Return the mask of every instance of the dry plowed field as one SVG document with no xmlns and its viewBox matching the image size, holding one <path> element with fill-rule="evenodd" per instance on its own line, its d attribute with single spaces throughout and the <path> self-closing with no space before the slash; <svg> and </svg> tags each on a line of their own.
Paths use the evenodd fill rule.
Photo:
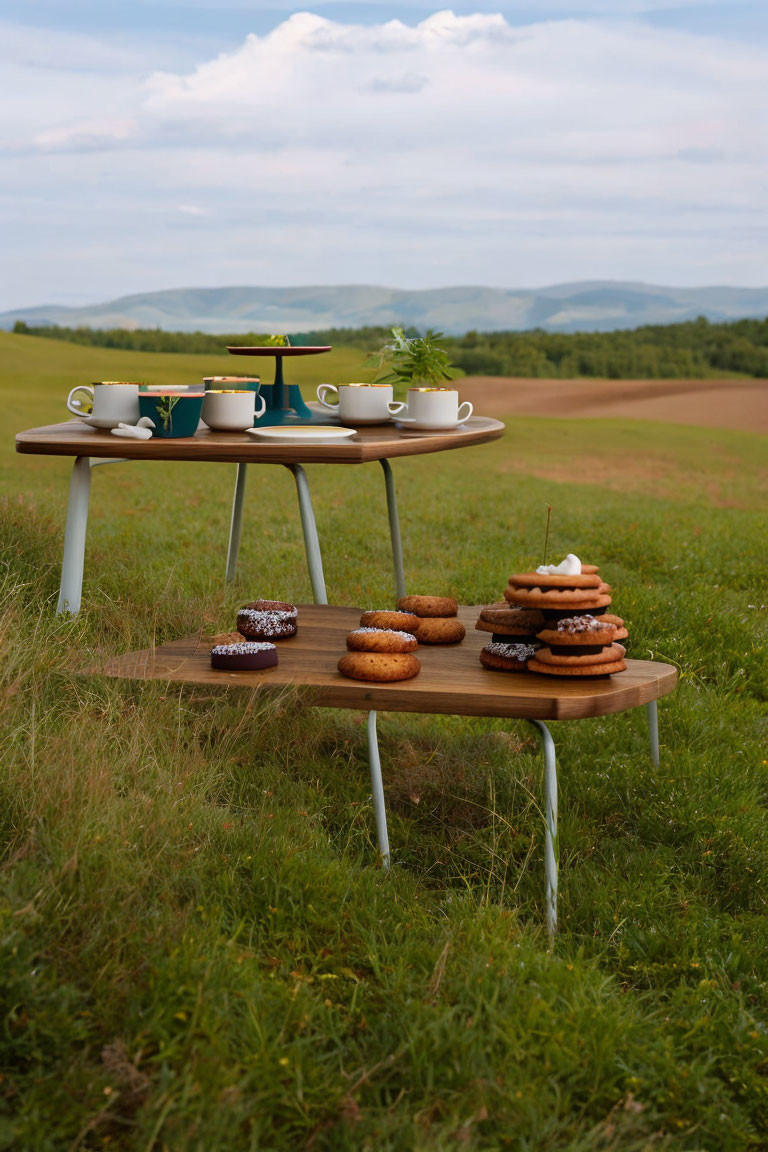
<svg viewBox="0 0 768 1152">
<path fill-rule="evenodd" d="M 461 398 L 471 400 L 478 413 L 492 413 L 502 419 L 513 414 L 575 418 L 628 418 L 736 429 L 768 434 L 768 380 L 650 380 L 542 379 L 487 377 L 466 377 L 460 383 Z"/>
</svg>

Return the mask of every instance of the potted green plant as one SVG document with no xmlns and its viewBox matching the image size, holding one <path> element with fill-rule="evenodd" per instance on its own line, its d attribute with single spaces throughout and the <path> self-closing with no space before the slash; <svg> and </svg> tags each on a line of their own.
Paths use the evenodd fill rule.
<svg viewBox="0 0 768 1152">
<path fill-rule="evenodd" d="M 381 382 L 408 387 L 423 386 L 437 388 L 453 378 L 455 374 L 448 353 L 438 344 L 443 338 L 443 333 L 429 329 L 424 336 L 407 337 L 402 327 L 392 327 L 392 340 L 383 345 L 375 355 L 379 371 L 385 375 L 375 378 Z"/>
</svg>

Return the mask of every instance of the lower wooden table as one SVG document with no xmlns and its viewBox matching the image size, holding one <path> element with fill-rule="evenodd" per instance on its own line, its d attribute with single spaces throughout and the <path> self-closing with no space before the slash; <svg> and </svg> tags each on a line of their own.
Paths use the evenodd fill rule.
<svg viewBox="0 0 768 1152">
<path fill-rule="evenodd" d="M 310 705 L 368 711 L 369 763 L 378 842 L 384 868 L 389 868 L 390 854 L 376 725 L 377 710 L 525 719 L 537 729 L 544 758 L 546 911 L 548 931 L 554 935 L 557 923 L 558 851 L 557 824 L 557 778 L 555 745 L 545 721 L 589 718 L 620 712 L 642 705 L 647 709 L 653 763 L 659 765 L 657 699 L 672 691 L 677 681 L 677 669 L 666 664 L 628 659 L 626 671 L 604 679 L 562 679 L 529 673 L 492 672 L 482 667 L 477 655 L 490 636 L 474 629 L 479 607 L 460 607 L 459 614 L 467 629 L 467 639 L 455 646 L 419 646 L 422 671 L 412 680 L 392 683 L 370 683 L 346 679 L 337 670 L 338 658 L 346 652 L 345 635 L 359 625 L 359 608 L 299 605 L 299 629 L 295 638 L 278 642 L 279 666 L 260 672 L 224 672 L 210 667 L 209 652 L 213 639 L 195 635 L 143 651 L 129 653 L 109 661 L 100 671 L 111 677 L 241 687 L 267 694 L 301 686 Z"/>
<path fill-rule="evenodd" d="M 311 585 L 316 603 L 327 603 L 321 552 L 304 463 L 359 464 L 378 460 L 384 472 L 397 597 L 406 594 L 396 494 L 390 459 L 439 452 L 486 443 L 501 437 L 505 426 L 498 420 L 474 416 L 451 432 L 413 432 L 391 423 L 358 429 L 351 438 L 328 443 L 264 442 L 245 433 L 216 432 L 206 429 L 189 438 L 136 440 L 115 437 L 76 420 L 28 430 L 16 435 L 16 449 L 19 453 L 75 457 L 70 485 L 58 612 L 78 613 L 81 603 L 91 475 L 93 465 L 138 460 L 236 462 L 237 470 L 225 578 L 234 579 L 242 531 L 242 516 L 248 464 L 280 464 L 294 475 Z"/>
</svg>

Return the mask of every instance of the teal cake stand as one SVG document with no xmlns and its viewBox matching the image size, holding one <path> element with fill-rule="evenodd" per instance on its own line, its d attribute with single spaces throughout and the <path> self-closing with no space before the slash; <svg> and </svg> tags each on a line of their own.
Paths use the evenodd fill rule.
<svg viewBox="0 0 768 1152">
<path fill-rule="evenodd" d="M 227 351 L 232 355 L 271 357 L 275 358 L 275 378 L 272 384 L 261 384 L 260 393 L 266 403 L 266 409 L 263 416 L 258 419 L 258 427 L 285 425 L 329 424 L 329 417 L 310 410 L 303 399 L 298 385 L 285 383 L 283 372 L 283 361 L 284 357 L 314 355 L 330 351 L 332 346 L 258 346 L 254 347 L 240 346 L 228 346 Z"/>
</svg>

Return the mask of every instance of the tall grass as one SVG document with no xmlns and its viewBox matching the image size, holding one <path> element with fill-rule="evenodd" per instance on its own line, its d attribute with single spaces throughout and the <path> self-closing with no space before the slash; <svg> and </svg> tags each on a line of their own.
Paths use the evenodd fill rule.
<svg viewBox="0 0 768 1152">
<path fill-rule="evenodd" d="M 517 421 L 499 444 L 396 464 L 409 584 L 413 590 L 454 591 L 466 602 L 496 599 L 510 571 L 537 558 L 546 503 L 555 505 L 554 552 L 574 549 L 601 564 L 631 630 L 632 655 L 670 660 L 681 669 L 679 689 L 660 706 L 662 765 L 651 769 L 642 712 L 555 725 L 561 788 L 561 934 L 550 951 L 542 925 L 541 766 L 524 724 L 450 717 L 383 716 L 379 726 L 395 866 L 388 877 L 377 867 L 361 714 L 311 709 L 293 692 L 266 704 L 245 691 L 107 681 L 91 671 L 107 656 L 206 628 L 229 630 L 236 605 L 257 595 L 310 599 L 290 478 L 279 469 L 252 470 L 240 578 L 226 587 L 222 577 L 232 470 L 226 466 L 112 465 L 94 476 L 84 609 L 75 620 L 55 617 L 67 470 L 56 461 L 0 456 L 0 813 L 3 853 L 0 863 L 0 1148 L 172 1150 L 308 1149 L 733 1150 L 768 1146 L 766 947 L 768 646 L 766 642 L 764 440 L 732 433 L 589 421 L 567 445 L 573 478 L 556 483 L 537 473 L 568 439 L 559 421 Z M 368 607 L 392 601 L 384 501 L 378 469 L 310 469 L 332 600 Z M 634 437 L 610 488 L 590 482 L 591 460 Z M 26 426 L 64 390 L 54 372 L 29 400 Z M 663 487 L 652 462 L 667 459 Z"/>
</svg>

